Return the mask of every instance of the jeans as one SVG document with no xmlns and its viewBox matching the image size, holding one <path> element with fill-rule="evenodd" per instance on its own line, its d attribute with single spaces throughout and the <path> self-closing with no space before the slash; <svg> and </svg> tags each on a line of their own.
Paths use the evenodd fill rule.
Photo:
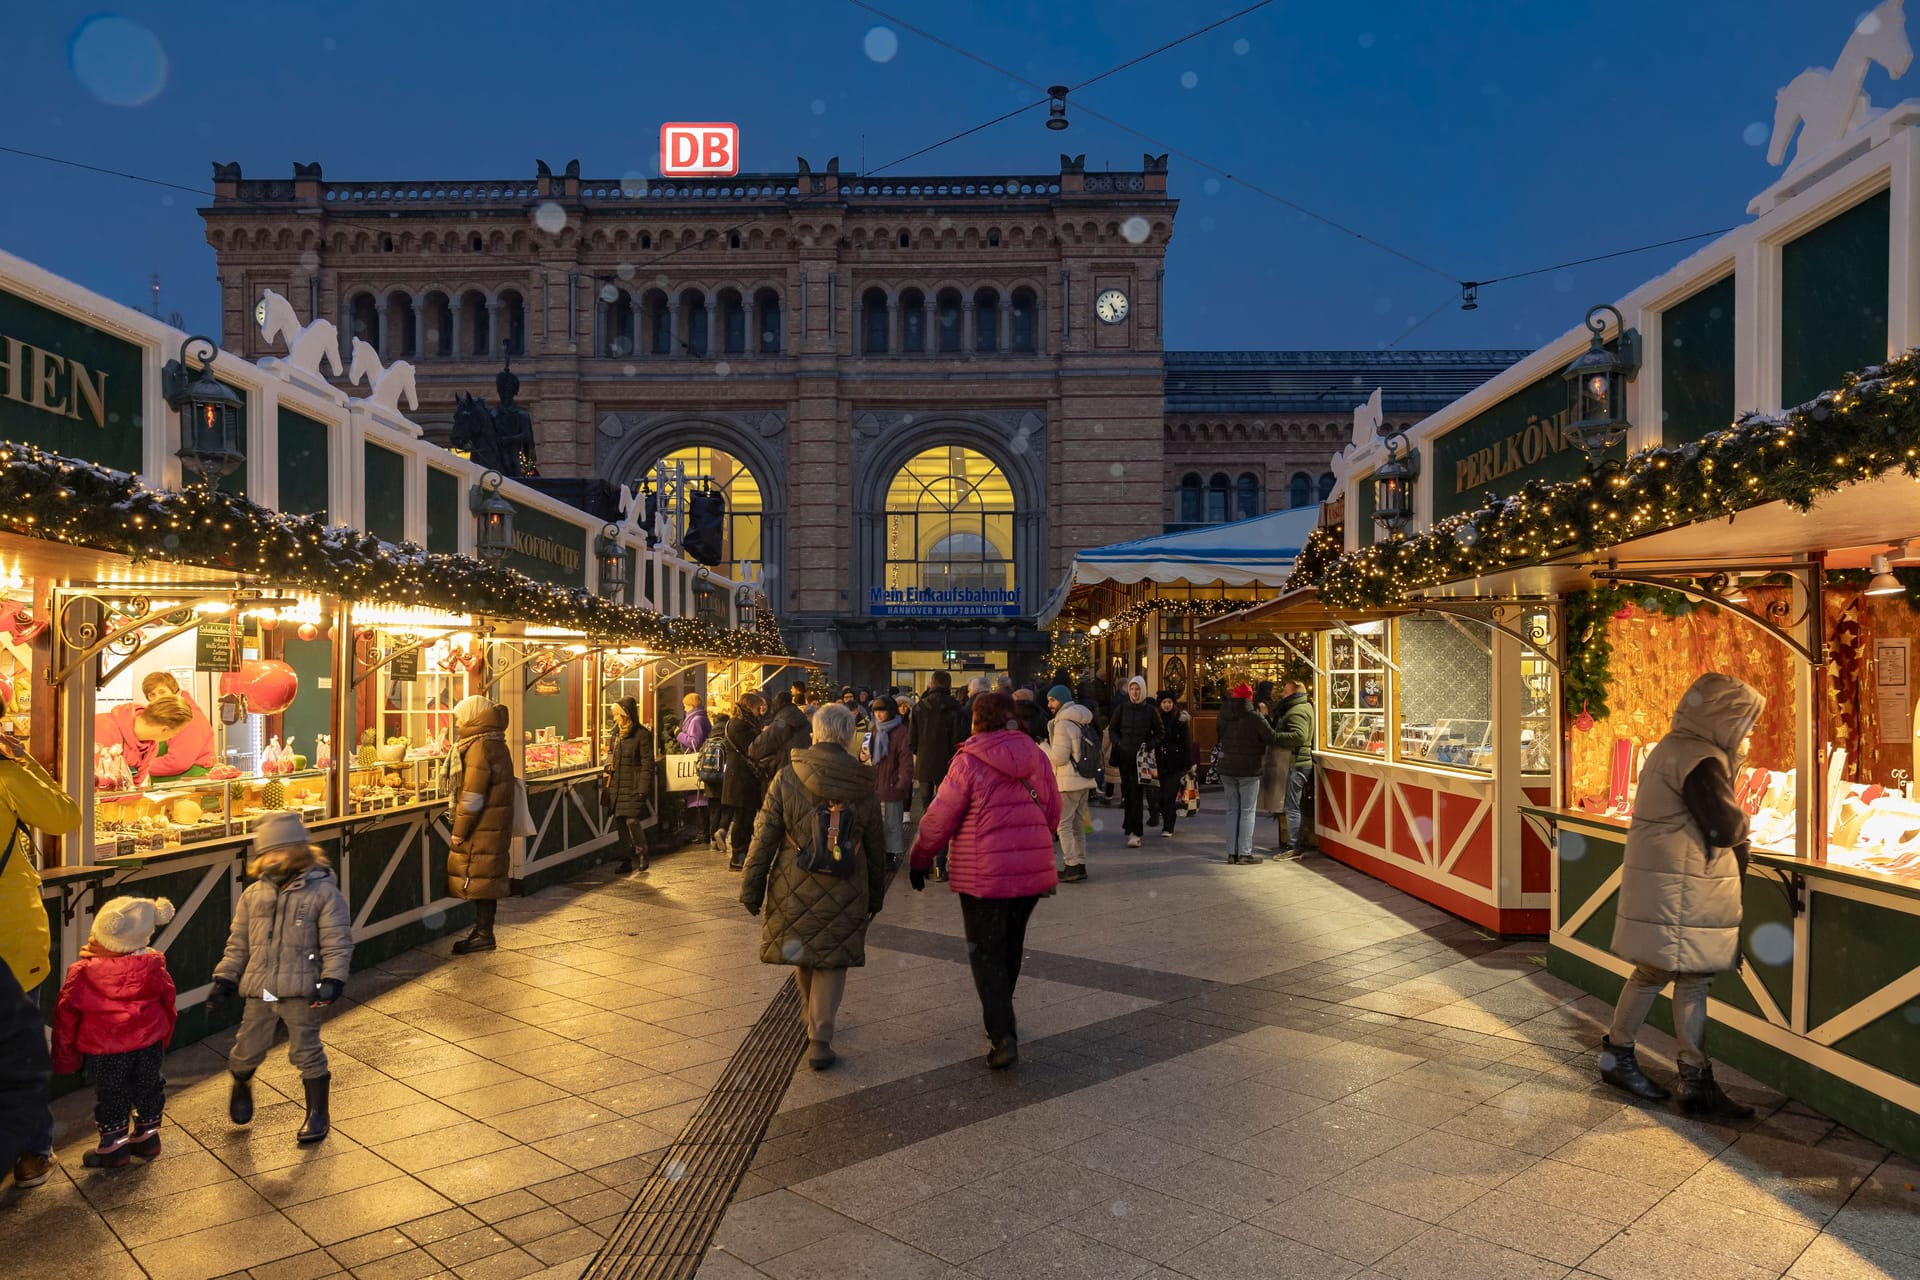
<svg viewBox="0 0 1920 1280">
<path fill-rule="evenodd" d="M 329 1075 L 328 1061 L 320 1037 L 321 1010 L 313 1008 L 306 998 L 270 1001 L 248 997 L 234 1044 L 228 1055 L 228 1069 L 235 1075 L 250 1076 L 261 1064 L 274 1042 L 276 1022 L 284 1023 L 289 1034 L 288 1057 L 303 1079 L 316 1079 Z"/>
<path fill-rule="evenodd" d="M 1013 997 L 1021 965 L 1026 930 L 1038 897 L 992 899 L 960 894 L 960 899 L 972 975 L 981 1004 L 986 1034 L 995 1042 L 1017 1034 Z"/>
<path fill-rule="evenodd" d="M 846 969 L 821 969 L 796 965 L 795 977 L 802 1004 L 802 1015 L 809 1042 L 828 1045 L 832 1043 L 838 1009 L 844 994 L 847 973 Z"/>
<path fill-rule="evenodd" d="M 1290 770 L 1286 786 L 1284 805 L 1287 840 L 1295 853 L 1304 851 L 1307 844 L 1307 833 L 1304 825 L 1303 800 L 1313 776 L 1313 767 L 1309 764 L 1303 767 L 1296 766 Z"/>
<path fill-rule="evenodd" d="M 1673 1020 L 1680 1062 L 1697 1067 L 1706 1065 L 1708 1060 L 1704 1050 L 1708 992 L 1716 974 L 1681 974 L 1641 965 L 1630 975 L 1618 1001 L 1608 1037 L 1616 1048 L 1632 1048 L 1636 1036 L 1660 992 L 1670 981 L 1673 985 Z"/>
<path fill-rule="evenodd" d="M 1086 834 L 1091 788 L 1061 791 L 1062 804 L 1060 820 L 1056 832 L 1064 864 L 1069 867 L 1083 865 L 1085 860 Z"/>
<path fill-rule="evenodd" d="M 906 848 L 903 819 L 905 806 L 903 801 L 882 801 L 880 806 L 884 825 L 886 850 L 887 854 L 896 858 L 905 852 Z"/>
<path fill-rule="evenodd" d="M 148 1123 L 158 1122 L 165 1104 L 164 1081 L 161 1066 L 166 1043 L 157 1042 L 144 1048 L 128 1052 L 88 1056 L 85 1061 L 86 1073 L 96 1095 L 94 1114 L 96 1125 L 103 1131 L 126 1128 L 132 1115 Z"/>
<path fill-rule="evenodd" d="M 1260 781 L 1258 777 L 1241 777 L 1222 775 L 1221 780 L 1224 791 L 1224 804 L 1228 820 L 1227 839 L 1229 857 L 1249 857 L 1252 853 L 1256 817 L 1255 809 Z"/>
<path fill-rule="evenodd" d="M 1185 774 L 1177 774 L 1170 777 L 1164 774 L 1158 783 L 1158 795 L 1162 830 L 1169 834 L 1174 831 L 1177 817 L 1181 809 L 1180 795 L 1184 788 Z"/>
</svg>

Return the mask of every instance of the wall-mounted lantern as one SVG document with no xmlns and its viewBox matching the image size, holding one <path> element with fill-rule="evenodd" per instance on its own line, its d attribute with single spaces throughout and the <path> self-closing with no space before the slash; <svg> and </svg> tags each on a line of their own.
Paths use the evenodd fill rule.
<svg viewBox="0 0 1920 1280">
<path fill-rule="evenodd" d="M 1375 471 L 1372 477 L 1374 492 L 1374 518 L 1390 538 L 1404 537 L 1410 529 L 1414 518 L 1414 485 L 1419 473 L 1418 452 L 1410 446 L 1404 433 L 1396 432 L 1385 437 L 1386 460 Z"/>
<path fill-rule="evenodd" d="M 165 400 L 180 416 L 181 448 L 176 453 L 185 468 L 198 474 L 210 486 L 245 465 L 245 435 L 244 404 L 239 395 L 215 378 L 212 368 L 218 347 L 211 339 L 195 335 L 182 341 L 179 358 L 168 362 L 162 370 L 162 389 Z M 190 363 L 189 348 L 204 347 L 206 355 L 196 364 Z"/>
<path fill-rule="evenodd" d="M 1592 335 L 1589 349 L 1569 365 L 1563 373 L 1569 388 L 1568 430 L 1580 440 L 1589 457 L 1590 465 L 1597 466 L 1608 450 L 1625 438 L 1632 425 L 1627 416 L 1627 384 L 1641 368 L 1639 332 L 1626 328 L 1620 311 L 1604 303 L 1588 311 L 1585 323 Z M 1616 352 L 1608 350 L 1603 340 L 1607 325 L 1602 313 L 1609 313 L 1620 334 Z"/>
<path fill-rule="evenodd" d="M 619 541 L 619 525 L 607 523 L 597 538 L 595 552 L 598 563 L 598 582 L 600 596 L 621 604 L 627 603 L 627 592 L 629 585 L 628 560 L 626 550 Z"/>
<path fill-rule="evenodd" d="M 480 559 L 497 564 L 504 561 L 512 548 L 515 507 L 500 491 L 505 479 L 499 472 L 488 471 L 470 491 L 470 509 L 477 517 L 475 551 Z"/>
</svg>

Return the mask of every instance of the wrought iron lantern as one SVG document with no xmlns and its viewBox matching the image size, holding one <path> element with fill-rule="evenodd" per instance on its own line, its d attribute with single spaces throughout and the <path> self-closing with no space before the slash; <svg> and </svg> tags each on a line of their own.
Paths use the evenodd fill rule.
<svg viewBox="0 0 1920 1280">
<path fill-rule="evenodd" d="M 597 538 L 595 552 L 598 563 L 598 582 L 600 595 L 617 603 L 626 603 L 629 584 L 628 557 L 626 550 L 619 541 L 619 525 L 607 523 Z"/>
<path fill-rule="evenodd" d="M 1419 452 L 1410 446 L 1404 433 L 1394 432 L 1383 440 L 1388 458 L 1373 472 L 1374 518 L 1390 538 L 1400 538 L 1408 533 L 1414 518 L 1414 485 L 1419 473 Z"/>
<path fill-rule="evenodd" d="M 513 547 L 514 505 L 500 493 L 505 478 L 498 472 L 488 471 L 470 491 L 470 510 L 477 516 L 475 547 L 476 554 L 480 559 L 496 564 L 503 562 Z"/>
<path fill-rule="evenodd" d="M 1048 89 L 1049 100 L 1046 127 L 1051 130 L 1066 130 L 1069 126 L 1066 111 L 1068 87 L 1064 85 L 1055 85 Z"/>
<path fill-rule="evenodd" d="M 212 368 L 218 347 L 210 338 L 195 335 L 182 341 L 179 358 L 168 362 L 162 370 L 162 392 L 169 406 L 180 414 L 181 448 L 176 452 L 184 467 L 196 473 L 210 486 L 241 468 L 246 461 L 244 403 L 238 394 L 215 378 Z M 189 348 L 204 347 L 205 355 L 195 364 L 190 363 Z"/>
<path fill-rule="evenodd" d="M 736 627 L 749 629 L 757 625 L 757 604 L 754 588 L 749 584 L 742 584 L 736 592 L 735 603 Z"/>
<path fill-rule="evenodd" d="M 1592 335 L 1589 349 L 1569 365 L 1563 373 L 1569 388 L 1568 430 L 1579 438 L 1593 466 L 1597 466 L 1608 450 L 1625 438 L 1632 425 L 1627 416 L 1627 384 L 1640 370 L 1639 332 L 1626 328 L 1620 311 L 1603 303 L 1590 309 L 1585 322 Z M 1606 321 L 1602 313 L 1610 314 L 1620 335 L 1616 350 L 1610 351 L 1605 344 Z"/>
</svg>

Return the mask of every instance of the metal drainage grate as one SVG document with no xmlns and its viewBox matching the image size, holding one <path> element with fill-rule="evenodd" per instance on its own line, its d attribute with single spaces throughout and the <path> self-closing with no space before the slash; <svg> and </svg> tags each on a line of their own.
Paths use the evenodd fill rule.
<svg viewBox="0 0 1920 1280">
<path fill-rule="evenodd" d="M 728 1063 L 722 1075 L 656 1168 L 586 1271 L 582 1280 L 691 1280 L 787 1088 L 805 1042 L 797 984 L 789 977 Z"/>
</svg>

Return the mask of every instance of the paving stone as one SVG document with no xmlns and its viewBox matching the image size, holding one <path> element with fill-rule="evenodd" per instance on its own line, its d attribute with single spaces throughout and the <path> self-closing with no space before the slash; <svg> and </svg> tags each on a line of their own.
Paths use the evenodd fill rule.
<svg viewBox="0 0 1920 1280">
<path fill-rule="evenodd" d="M 515 1243 L 493 1228 L 483 1226 L 456 1235 L 422 1244 L 426 1251 L 444 1266 L 455 1269 L 462 1269 L 494 1254 L 512 1249 Z"/>
<path fill-rule="evenodd" d="M 1288 1200 L 1252 1218 L 1252 1224 L 1361 1265 L 1372 1264 L 1428 1229 L 1427 1222 L 1325 1189 L 1314 1189 Z"/>
<path fill-rule="evenodd" d="M 1780 1274 L 1774 1269 L 1753 1266 L 1716 1251 L 1703 1250 L 1673 1239 L 1656 1230 L 1641 1231 L 1628 1228 L 1584 1261 L 1581 1269 L 1605 1280 L 1671 1280 L 1672 1276 L 1694 1280 L 1770 1280 Z"/>
<path fill-rule="evenodd" d="M 1522 1196 L 1503 1189 L 1488 1192 L 1439 1224 L 1457 1232 L 1567 1266 L 1577 1266 L 1620 1231 L 1619 1223 Z"/>
<path fill-rule="evenodd" d="M 286 1216 L 324 1246 L 387 1227 L 419 1219 L 450 1207 L 449 1201 L 418 1181 L 404 1176 L 315 1200 L 304 1201 L 285 1210 Z"/>
<path fill-rule="evenodd" d="M 1035 1276 L 1046 1276 L 1053 1280 L 1133 1280 L 1154 1267 L 1151 1261 L 1108 1246 L 1060 1226 L 1038 1229 L 969 1262 L 966 1271 L 985 1280 L 1028 1280 Z M 770 1267 L 765 1268 L 773 1275 L 780 1275 Z"/>
<path fill-rule="evenodd" d="M 134 1247 L 131 1251 L 137 1263 L 155 1280 L 202 1280 L 316 1250 L 319 1244 L 281 1214 L 271 1212 L 235 1222 L 224 1223 Z"/>
<path fill-rule="evenodd" d="M 1245 1222 L 1175 1258 L 1169 1266 L 1179 1274 L 1198 1280 L 1243 1280 L 1257 1276 L 1284 1276 L 1291 1280 L 1345 1280 L 1361 1272 L 1358 1264 Z"/>
<path fill-rule="evenodd" d="M 1236 1220 L 1186 1201 L 1134 1186 L 1102 1205 L 1094 1205 L 1062 1220 L 1061 1225 L 1132 1255 L 1163 1263 L 1235 1225 Z"/>
</svg>

